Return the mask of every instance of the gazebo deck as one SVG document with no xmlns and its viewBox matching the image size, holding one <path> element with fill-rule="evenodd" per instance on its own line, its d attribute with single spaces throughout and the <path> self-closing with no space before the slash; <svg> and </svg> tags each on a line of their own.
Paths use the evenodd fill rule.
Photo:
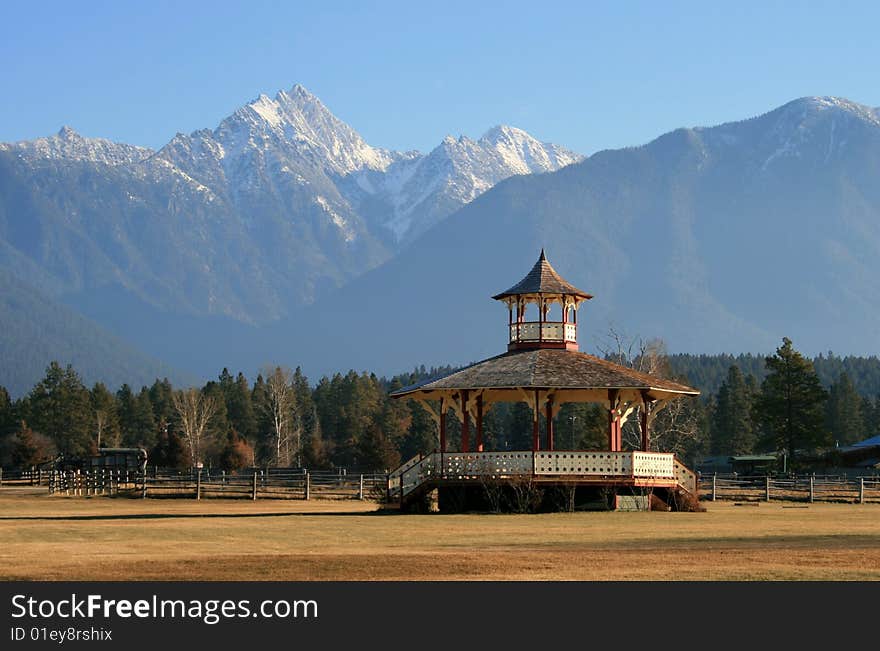
<svg viewBox="0 0 880 651">
<path fill-rule="evenodd" d="M 562 485 L 573 486 L 663 488 L 673 491 L 683 491 L 695 497 L 697 493 L 696 475 L 670 453 L 634 451 L 561 451 L 437 452 L 411 458 L 388 476 L 388 498 L 404 506 L 427 490 L 452 486 L 498 484 L 511 484 L 527 479 L 538 485 Z"/>
</svg>

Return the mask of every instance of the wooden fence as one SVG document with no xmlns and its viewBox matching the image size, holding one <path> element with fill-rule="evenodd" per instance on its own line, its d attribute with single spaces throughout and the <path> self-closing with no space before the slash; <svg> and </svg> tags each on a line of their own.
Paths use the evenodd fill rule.
<svg viewBox="0 0 880 651">
<path fill-rule="evenodd" d="M 816 475 L 796 477 L 705 475 L 700 478 L 700 495 L 703 500 L 765 501 L 778 500 L 808 502 L 869 503 L 880 503 L 880 477 L 872 476 L 849 478 L 842 476 Z"/>
<path fill-rule="evenodd" d="M 234 473 L 202 471 L 182 472 L 154 468 L 146 472 L 100 469 L 56 471 L 44 471 L 50 494 L 59 494 L 80 496 L 125 494 L 143 498 L 179 497 L 200 499 L 213 497 L 251 499 L 379 499 L 385 496 L 387 485 L 387 474 L 344 474 L 339 472 L 277 469 L 265 469 Z"/>
<path fill-rule="evenodd" d="M 0 467 L 0 486 L 39 486 L 48 485 L 50 470 L 36 468 L 21 470 L 4 470 Z"/>
</svg>

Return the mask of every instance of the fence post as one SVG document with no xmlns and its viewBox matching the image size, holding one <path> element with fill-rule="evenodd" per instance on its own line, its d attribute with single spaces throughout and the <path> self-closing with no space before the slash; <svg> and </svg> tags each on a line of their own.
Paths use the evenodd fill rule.
<svg viewBox="0 0 880 651">
<path fill-rule="evenodd" d="M 717 473 L 713 473 L 712 484 L 712 494 L 711 501 L 716 501 L 717 493 Z"/>
<path fill-rule="evenodd" d="M 771 481 L 769 476 L 768 474 L 765 478 L 765 501 L 768 502 L 770 501 L 770 492 L 771 488 L 770 485 Z"/>
<path fill-rule="evenodd" d="M 142 491 L 142 499 L 146 499 L 147 495 L 147 468 L 145 467 L 143 472 Z M 117 480 L 118 482 L 118 475 Z"/>
<path fill-rule="evenodd" d="M 304 496 L 305 501 L 310 499 L 310 475 L 307 470 L 305 473 Z"/>
<path fill-rule="evenodd" d="M 253 474 L 252 483 L 252 500 L 256 501 L 257 497 L 257 471 L 255 470 Z"/>
<path fill-rule="evenodd" d="M 197 476 L 196 499 L 200 501 L 201 491 L 201 467 L 200 469 L 199 467 Z"/>
<path fill-rule="evenodd" d="M 860 477 L 859 498 L 859 503 L 862 504 L 864 503 L 864 477 Z"/>
<path fill-rule="evenodd" d="M 42 470 L 41 468 L 37 471 L 38 473 L 37 486 L 41 486 L 42 484 Z"/>
<path fill-rule="evenodd" d="M 0 467 L 0 487 L 2 487 L 2 478 L 3 472 L 2 467 Z"/>
<path fill-rule="evenodd" d="M 364 497 L 364 478 L 362 473 L 359 478 L 359 484 L 358 499 L 363 501 Z"/>
<path fill-rule="evenodd" d="M 815 479 L 813 475 L 810 476 L 809 495 L 809 502 L 812 503 L 814 502 L 814 479 Z"/>
</svg>

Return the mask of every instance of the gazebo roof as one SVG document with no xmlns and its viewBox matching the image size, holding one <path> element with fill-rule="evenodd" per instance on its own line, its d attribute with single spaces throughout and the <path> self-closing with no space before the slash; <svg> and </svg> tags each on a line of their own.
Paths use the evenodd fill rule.
<svg viewBox="0 0 880 651">
<path fill-rule="evenodd" d="M 430 379 L 399 389 L 390 395 L 398 397 L 421 392 L 452 390 L 503 389 L 624 389 L 647 390 L 658 394 L 699 395 L 699 391 L 691 387 L 636 371 L 582 352 L 560 349 L 535 349 L 531 350 L 516 350 L 478 362 L 465 368 L 442 377 Z"/>
<path fill-rule="evenodd" d="M 555 270 L 546 258 L 543 248 L 538 260 L 528 274 L 518 283 L 506 291 L 492 297 L 493 299 L 500 300 L 513 296 L 528 294 L 537 294 L 541 293 L 548 294 L 570 295 L 589 300 L 593 296 L 578 289 L 563 279 Z"/>
</svg>

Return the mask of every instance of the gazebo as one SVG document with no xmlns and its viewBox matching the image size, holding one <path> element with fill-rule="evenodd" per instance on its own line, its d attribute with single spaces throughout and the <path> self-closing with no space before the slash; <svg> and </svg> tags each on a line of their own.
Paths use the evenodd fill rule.
<svg viewBox="0 0 880 651">
<path fill-rule="evenodd" d="M 649 508 L 649 494 L 657 494 L 672 508 L 683 501 L 679 498 L 697 495 L 696 476 L 671 454 L 652 451 L 650 435 L 653 418 L 669 401 L 700 393 L 683 384 L 645 374 L 579 351 L 577 340 L 578 309 L 593 296 L 569 284 L 552 267 L 543 251 L 532 269 L 518 284 L 492 297 L 508 307 L 508 351 L 442 377 L 427 380 L 392 392 L 392 397 L 418 400 L 438 426 L 439 446 L 433 453 L 412 458 L 389 475 L 389 495 L 403 506 L 414 505 L 429 492 L 438 488 L 441 511 L 445 503 L 467 508 L 489 484 L 502 487 L 527 481 L 537 487 L 561 487 L 608 496 L 607 507 L 617 508 L 624 504 Z M 598 403 L 608 411 L 607 450 L 556 450 L 554 420 L 564 403 Z M 493 404 L 501 402 L 524 402 L 532 409 L 532 450 L 484 451 L 483 416 Z M 638 450 L 623 450 L 622 425 L 639 408 L 641 438 Z M 451 411 L 461 424 L 460 450 L 448 450 L 447 414 Z M 540 417 L 545 416 L 545 437 L 541 438 Z M 530 305 L 534 305 L 530 319 L 526 313 Z M 456 499 L 443 499 L 454 493 Z"/>
</svg>

